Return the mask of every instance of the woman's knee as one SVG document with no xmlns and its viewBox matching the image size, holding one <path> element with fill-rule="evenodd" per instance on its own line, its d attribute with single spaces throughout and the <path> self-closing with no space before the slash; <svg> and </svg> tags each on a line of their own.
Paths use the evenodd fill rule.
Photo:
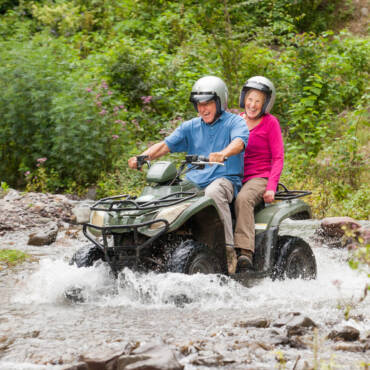
<svg viewBox="0 0 370 370">
<path fill-rule="evenodd" d="M 249 207 L 254 207 L 254 198 L 250 192 L 245 192 L 243 193 L 239 193 L 236 199 L 235 203 L 236 207 L 242 207 L 240 208 Z"/>
</svg>

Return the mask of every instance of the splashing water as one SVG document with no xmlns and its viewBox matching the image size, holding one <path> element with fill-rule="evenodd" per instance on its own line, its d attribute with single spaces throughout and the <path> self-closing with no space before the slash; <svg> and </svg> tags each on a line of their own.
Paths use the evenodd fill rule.
<svg viewBox="0 0 370 370">
<path fill-rule="evenodd" d="M 234 323 L 240 320 L 261 317 L 273 320 L 285 313 L 299 312 L 315 321 L 324 330 L 334 324 L 351 325 L 365 333 L 370 330 L 370 306 L 367 298 L 358 303 L 363 296 L 365 286 L 368 280 L 367 273 L 350 269 L 347 262 L 349 252 L 345 250 L 314 247 L 318 270 L 317 279 L 308 281 L 296 280 L 272 281 L 268 278 L 258 281 L 247 287 L 225 276 L 196 274 L 191 276 L 172 273 L 163 274 L 134 272 L 128 269 L 121 272 L 118 279 L 114 279 L 106 263 L 96 263 L 93 267 L 79 268 L 70 265 L 62 259 L 42 258 L 38 264 L 32 263 L 20 271 L 16 270 L 0 282 L 0 336 L 6 342 L 0 342 L 0 369 L 42 369 L 62 363 L 73 363 L 82 354 L 88 355 L 107 354 L 122 349 L 123 341 L 147 341 L 159 336 L 174 347 L 196 340 L 205 341 L 216 338 L 219 346 L 229 348 L 234 337 L 228 337 L 225 333 L 232 332 L 238 340 L 248 340 L 256 334 L 233 328 Z M 73 305 L 64 293 L 73 288 L 81 289 L 84 302 Z M 272 368 L 276 365 L 273 353 L 260 361 L 260 368 Z M 344 307 L 352 307 L 350 320 L 345 322 Z M 312 226 L 310 223 L 305 235 L 306 240 L 310 238 Z M 296 231 L 300 236 L 305 225 L 300 224 Z M 70 249 L 79 248 L 82 243 L 75 241 Z M 295 228 L 288 224 L 290 231 Z M 357 321 L 356 316 L 364 318 Z M 325 352 L 328 358 L 331 353 Z"/>
</svg>

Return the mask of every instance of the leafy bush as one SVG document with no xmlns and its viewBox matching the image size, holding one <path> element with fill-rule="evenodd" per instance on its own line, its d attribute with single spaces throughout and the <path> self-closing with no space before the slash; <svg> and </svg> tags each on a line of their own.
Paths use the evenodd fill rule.
<svg viewBox="0 0 370 370">
<path fill-rule="evenodd" d="M 123 94 L 125 101 L 130 108 L 143 103 L 141 96 L 150 96 L 150 88 L 151 86 L 149 78 L 149 72 L 150 68 L 148 56 L 142 53 L 138 55 L 134 53 L 134 49 L 126 45 L 119 48 L 119 53 L 110 64 L 106 72 L 112 87 Z"/>
<path fill-rule="evenodd" d="M 273 81 L 277 89 L 277 97 L 273 112 L 280 120 L 285 138 L 286 162 L 283 180 L 293 187 L 313 189 L 311 201 L 317 217 L 344 213 L 367 219 L 366 176 L 368 151 L 364 125 L 367 118 L 370 45 L 367 38 L 355 37 L 346 32 L 327 31 L 348 15 L 351 8 L 350 0 L 297 0 L 248 0 L 243 2 L 206 0 L 200 8 L 194 0 L 185 0 L 180 3 L 170 0 L 153 1 L 45 0 L 15 3 L 3 0 L 0 6 L 6 6 L 7 11 L 0 16 L 0 105 L 0 168 L 2 179 L 12 186 L 27 184 L 28 189 L 47 191 L 78 191 L 97 183 L 99 195 L 108 195 L 138 184 L 141 174 L 127 170 L 127 158 L 167 135 L 180 123 L 196 114 L 189 98 L 191 85 L 203 75 L 218 75 L 226 81 L 230 92 L 229 108 L 238 107 L 239 92 L 246 79 L 254 75 L 264 75 Z"/>
<path fill-rule="evenodd" d="M 66 69 L 58 68 L 57 62 L 58 58 L 53 55 L 51 50 L 45 47 L 36 48 L 33 44 L 24 44 L 7 42 L 1 44 L 1 58 L 3 62 L 0 67 L 0 115 L 2 119 L 0 123 L 0 170 L 6 180 L 12 185 L 18 182 L 19 169 L 26 169 L 32 167 L 37 158 L 46 156 L 52 145 L 50 138 L 52 135 L 53 123 L 49 114 L 53 94 L 62 88 L 57 79 L 61 81 Z"/>
</svg>

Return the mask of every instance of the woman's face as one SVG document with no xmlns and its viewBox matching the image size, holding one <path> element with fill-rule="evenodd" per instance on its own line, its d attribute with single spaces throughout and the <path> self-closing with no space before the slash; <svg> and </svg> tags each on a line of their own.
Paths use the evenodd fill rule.
<svg viewBox="0 0 370 370">
<path fill-rule="evenodd" d="M 256 90 L 251 89 L 246 93 L 245 98 L 245 112 L 248 118 L 252 120 L 257 119 L 257 118 L 261 111 L 264 103 L 265 101 L 265 95 L 263 92 Z"/>
</svg>

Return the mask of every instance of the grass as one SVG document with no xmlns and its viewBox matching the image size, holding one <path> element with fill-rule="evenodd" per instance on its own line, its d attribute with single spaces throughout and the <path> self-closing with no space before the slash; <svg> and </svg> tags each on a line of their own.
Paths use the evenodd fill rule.
<svg viewBox="0 0 370 370">
<path fill-rule="evenodd" d="M 17 250 L 3 249 L 5 250 L 0 250 L 0 262 L 4 263 L 9 266 L 14 266 L 25 261 L 26 259 L 30 257 L 29 255 L 23 252 Z"/>
</svg>

